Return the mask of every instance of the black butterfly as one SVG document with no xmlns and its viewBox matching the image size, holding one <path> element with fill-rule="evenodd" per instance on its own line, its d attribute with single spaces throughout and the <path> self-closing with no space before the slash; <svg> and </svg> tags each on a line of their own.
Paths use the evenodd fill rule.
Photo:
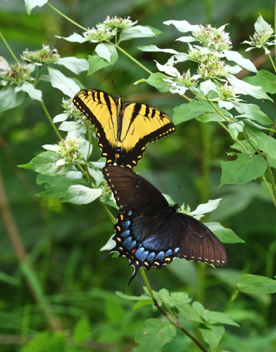
<svg viewBox="0 0 276 352">
<path fill-rule="evenodd" d="M 117 222 L 114 227 L 116 233 L 113 238 L 116 242 L 116 246 L 101 257 L 102 258 L 113 252 L 118 252 L 120 256 L 124 256 L 128 258 L 130 265 L 134 266 L 134 271 L 132 276 L 129 281 L 129 284 L 137 273 L 139 268 L 143 267 L 149 270 L 152 266 L 160 268 L 164 265 L 169 264 L 177 257 L 193 261 L 198 261 L 221 266 L 227 265 L 227 255 L 222 244 L 214 234 L 203 224 L 191 216 L 181 213 L 176 212 L 178 205 L 170 206 L 160 191 L 145 179 L 128 169 L 116 166 L 107 166 L 103 168 L 104 176 L 110 186 L 120 210 Z"/>
</svg>

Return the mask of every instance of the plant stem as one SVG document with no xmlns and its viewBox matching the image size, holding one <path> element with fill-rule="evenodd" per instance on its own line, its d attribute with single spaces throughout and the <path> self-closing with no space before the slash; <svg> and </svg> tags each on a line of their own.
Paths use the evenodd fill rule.
<svg viewBox="0 0 276 352">
<path fill-rule="evenodd" d="M 17 63 L 19 63 L 19 62 L 15 55 L 6 41 L 4 37 L 0 31 L 0 35 L 4 43 L 12 56 Z"/>
<path fill-rule="evenodd" d="M 62 140 L 62 138 L 59 132 L 53 122 L 43 101 L 40 102 L 43 109 L 49 121 L 57 135 L 60 140 Z"/>
<path fill-rule="evenodd" d="M 130 59 L 143 69 L 150 74 L 151 74 L 153 73 L 149 70 L 135 59 L 124 50 L 120 47 L 118 46 L 115 47 L 119 50 Z M 115 45 L 111 42 L 108 43 L 113 45 Z"/>
<path fill-rule="evenodd" d="M 43 313 L 49 324 L 54 331 L 61 330 L 61 325 L 58 319 L 55 317 L 39 282 L 34 271 L 29 263 L 20 235 L 11 211 L 9 205 L 5 192 L 2 178 L 1 169 L 0 170 L 0 209 L 3 220 L 5 226 L 14 250 L 20 264 L 20 268 L 22 271 L 26 279 L 31 292 L 35 300 L 39 305 Z"/>
<path fill-rule="evenodd" d="M 84 27 L 83 27 L 68 17 L 58 10 L 52 5 L 48 2 L 47 4 L 55 11 L 70 22 L 80 28 L 84 30 L 85 31 L 86 31 L 88 30 Z"/>
<path fill-rule="evenodd" d="M 105 208 L 106 211 L 113 224 L 117 223 L 116 222 L 116 220 L 108 208 L 105 203 L 102 203 L 104 208 Z"/>
<path fill-rule="evenodd" d="M 274 195 L 273 200 L 275 205 L 276 205 L 275 200 L 276 202 L 276 190 L 275 183 L 272 171 L 269 163 L 267 159 L 266 158 L 268 168 L 267 169 L 269 177 L 272 187 L 273 195 Z"/>
<path fill-rule="evenodd" d="M 203 352 L 207 352 L 207 350 L 184 328 L 183 328 L 177 320 L 175 320 L 166 313 L 158 303 L 155 297 L 148 280 L 145 273 L 145 269 L 144 268 L 140 268 L 140 272 L 142 276 L 146 286 L 149 292 L 154 304 L 158 309 L 174 326 L 178 328 L 190 338 Z"/>
<path fill-rule="evenodd" d="M 270 60 L 275 72 L 276 72 L 276 67 L 274 62 L 269 52 L 268 56 Z"/>
</svg>

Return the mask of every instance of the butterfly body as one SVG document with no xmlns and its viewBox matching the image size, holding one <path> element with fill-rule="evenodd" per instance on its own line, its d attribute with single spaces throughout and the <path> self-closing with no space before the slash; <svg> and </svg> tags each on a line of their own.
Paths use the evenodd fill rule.
<svg viewBox="0 0 276 352">
<path fill-rule="evenodd" d="M 106 164 L 111 165 L 115 162 L 115 158 L 118 157 L 117 161 L 117 165 L 121 165 L 132 169 L 138 162 L 141 158 L 145 150 L 146 144 L 150 143 L 174 132 L 175 128 L 173 123 L 169 117 L 162 111 L 147 104 L 136 102 L 123 102 L 121 95 L 116 102 L 112 96 L 103 91 L 94 89 L 85 89 L 76 94 L 73 100 L 74 105 L 81 111 L 96 128 L 98 140 L 98 144 L 102 150 L 102 155 L 107 159 Z"/>
<path fill-rule="evenodd" d="M 160 268 L 164 265 L 169 264 L 177 257 L 194 261 L 199 261 L 220 266 L 226 265 L 227 261 L 227 256 L 224 247 L 215 235 L 202 223 L 189 215 L 177 212 L 178 205 L 170 206 L 162 194 L 151 184 L 145 179 L 129 170 L 114 166 L 106 166 L 103 170 L 103 174 L 112 190 L 120 211 L 114 228 L 116 232 L 113 238 L 116 242 L 116 246 L 105 254 L 104 257 L 113 252 L 118 252 L 120 256 L 124 256 L 128 258 L 129 262 L 135 269 L 130 281 L 134 278 L 139 268 L 143 267 L 149 270 L 152 266 Z"/>
</svg>

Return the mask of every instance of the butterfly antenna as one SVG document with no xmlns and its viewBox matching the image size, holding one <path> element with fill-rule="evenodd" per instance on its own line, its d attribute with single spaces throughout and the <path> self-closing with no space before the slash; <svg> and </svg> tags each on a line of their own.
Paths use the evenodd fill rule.
<svg viewBox="0 0 276 352">
<path fill-rule="evenodd" d="M 117 94 L 115 95 L 120 96 L 121 96 L 120 92 L 118 88 L 115 84 L 113 80 L 112 79 L 112 83 L 114 87 Z"/>
</svg>

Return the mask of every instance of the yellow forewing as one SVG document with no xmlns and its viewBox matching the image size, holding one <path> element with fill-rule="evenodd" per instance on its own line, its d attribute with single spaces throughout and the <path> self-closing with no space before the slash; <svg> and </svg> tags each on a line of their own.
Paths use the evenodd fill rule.
<svg viewBox="0 0 276 352">
<path fill-rule="evenodd" d="M 117 103 L 108 93 L 103 91 L 92 89 L 81 90 L 73 99 L 73 104 L 83 113 L 96 128 L 100 146 L 102 149 L 102 155 L 106 157 L 108 164 L 113 164 L 115 160 L 115 155 L 119 155 L 116 164 L 131 168 L 137 164 L 138 160 L 142 157 L 146 144 L 170 134 L 175 131 L 174 125 L 169 117 L 165 113 L 158 109 L 149 105 L 135 102 L 127 102 L 123 103 L 120 97 Z"/>
</svg>

